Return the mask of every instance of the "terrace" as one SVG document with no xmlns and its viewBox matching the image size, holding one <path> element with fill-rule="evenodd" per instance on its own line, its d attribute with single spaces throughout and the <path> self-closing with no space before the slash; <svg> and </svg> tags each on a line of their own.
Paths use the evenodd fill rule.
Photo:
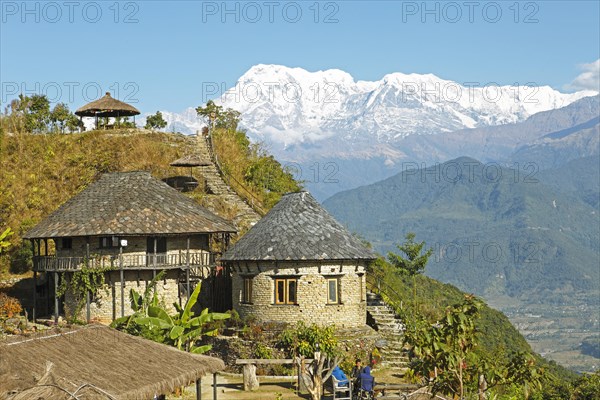
<svg viewBox="0 0 600 400">
<path fill-rule="evenodd" d="M 117 255 L 92 255 L 89 257 L 62 257 L 54 255 L 41 255 L 33 257 L 33 270 L 37 272 L 52 272 L 75 271 L 80 270 L 85 266 L 90 268 L 131 269 L 135 270 L 146 269 L 183 269 L 201 267 L 214 267 L 217 253 L 200 250 L 184 250 L 177 253 L 115 254 Z"/>
</svg>

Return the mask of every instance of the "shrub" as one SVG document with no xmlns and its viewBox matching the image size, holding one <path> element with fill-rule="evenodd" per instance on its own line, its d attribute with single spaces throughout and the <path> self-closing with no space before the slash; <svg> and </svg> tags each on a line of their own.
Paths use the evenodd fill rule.
<svg viewBox="0 0 600 400">
<path fill-rule="evenodd" d="M 25 241 L 11 254 L 10 267 L 10 272 L 14 274 L 23 274 L 31 270 L 33 266 L 33 255 L 31 247 Z"/>
<path fill-rule="evenodd" d="M 22 306 L 18 300 L 3 293 L 0 293 L 0 318 L 11 318 L 16 315 L 22 312 Z"/>
</svg>

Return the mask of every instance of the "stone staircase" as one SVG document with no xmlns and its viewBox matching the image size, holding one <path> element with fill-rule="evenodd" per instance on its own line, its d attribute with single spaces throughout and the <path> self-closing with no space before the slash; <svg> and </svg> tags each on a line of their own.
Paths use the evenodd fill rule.
<svg viewBox="0 0 600 400">
<path fill-rule="evenodd" d="M 218 197 L 219 201 L 225 204 L 226 207 L 235 213 L 235 217 L 233 221 L 239 229 L 242 225 L 246 227 L 254 225 L 262 216 L 233 190 L 226 182 L 213 155 L 208 138 L 201 134 L 197 134 L 197 149 L 199 156 L 203 159 L 212 161 L 210 165 L 197 167 L 197 171 L 202 175 L 206 182 L 206 187 L 211 195 Z"/>
<path fill-rule="evenodd" d="M 382 357 L 382 365 L 390 368 L 399 370 L 401 374 L 406 371 L 409 360 L 406 351 L 403 347 L 403 339 L 404 325 L 394 312 L 392 308 L 383 301 L 380 296 L 374 293 L 367 292 L 367 305 L 368 319 L 371 323 L 373 328 L 376 329 L 382 338 L 380 349 Z"/>
</svg>

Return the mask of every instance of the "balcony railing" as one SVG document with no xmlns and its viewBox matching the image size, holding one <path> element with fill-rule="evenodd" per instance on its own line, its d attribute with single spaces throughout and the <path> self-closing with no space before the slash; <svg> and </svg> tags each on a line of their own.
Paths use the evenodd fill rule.
<svg viewBox="0 0 600 400">
<path fill-rule="evenodd" d="M 215 265 L 215 254 L 207 252 L 194 251 L 169 254 L 164 253 L 156 254 L 131 254 L 92 256 L 88 258 L 82 257 L 33 256 L 34 271 L 75 271 L 80 269 L 85 265 L 91 268 L 96 268 L 129 269 L 163 269 L 184 268 L 188 266 L 193 268 L 211 266 Z"/>
</svg>

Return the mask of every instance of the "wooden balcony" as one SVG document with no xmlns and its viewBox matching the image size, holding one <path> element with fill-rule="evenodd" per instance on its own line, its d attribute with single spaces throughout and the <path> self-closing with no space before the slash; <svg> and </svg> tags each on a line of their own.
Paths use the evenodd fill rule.
<svg viewBox="0 0 600 400">
<path fill-rule="evenodd" d="M 183 251 L 179 253 L 167 254 L 135 254 L 107 255 L 99 256 L 93 255 L 88 258 L 82 257 L 33 256 L 33 265 L 34 271 L 40 272 L 59 271 L 76 271 L 81 269 L 85 265 L 92 268 L 109 268 L 119 270 L 119 269 L 150 270 L 172 269 L 183 268 L 211 267 L 215 265 L 216 254 L 203 251 Z"/>
</svg>

